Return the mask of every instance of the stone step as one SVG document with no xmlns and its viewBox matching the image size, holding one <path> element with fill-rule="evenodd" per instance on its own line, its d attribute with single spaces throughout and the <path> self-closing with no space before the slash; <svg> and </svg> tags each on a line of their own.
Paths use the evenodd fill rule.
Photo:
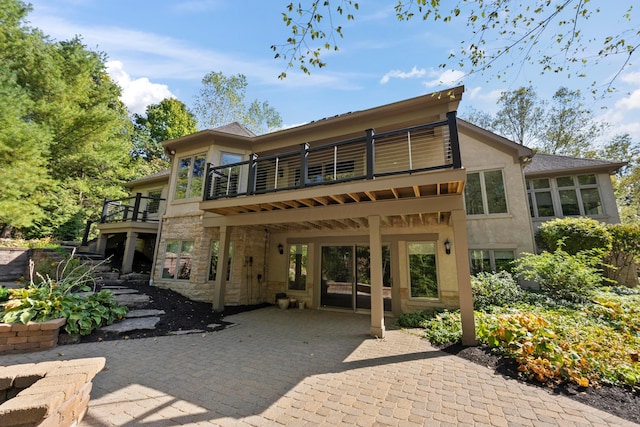
<svg viewBox="0 0 640 427">
<path fill-rule="evenodd" d="M 139 318 L 144 317 L 159 316 L 165 314 L 166 314 L 164 310 L 148 309 L 135 309 L 137 310 L 132 310 L 127 313 L 125 317 L 126 318 Z"/>
<path fill-rule="evenodd" d="M 99 328 L 104 331 L 120 333 L 120 334 L 137 330 L 153 330 L 159 321 L 160 321 L 160 317 L 143 317 L 139 318 L 125 318 L 123 321 Z"/>
<path fill-rule="evenodd" d="M 138 308 L 143 307 L 149 303 L 150 299 L 149 295 L 139 294 L 123 294 L 114 296 L 119 304 L 127 306 L 129 308 Z"/>
<path fill-rule="evenodd" d="M 123 287 L 121 288 L 117 288 L 107 289 L 109 290 L 115 295 L 136 294 L 138 294 L 138 291 L 134 289 L 131 289 Z"/>
<path fill-rule="evenodd" d="M 126 273 L 126 274 L 119 275 L 121 279 L 129 281 L 141 281 L 148 282 L 150 279 L 150 274 L 140 273 Z"/>
<path fill-rule="evenodd" d="M 97 272 L 96 276 L 96 280 L 104 280 L 102 281 L 111 280 L 121 280 L 118 272 L 106 271 L 102 272 Z"/>
</svg>

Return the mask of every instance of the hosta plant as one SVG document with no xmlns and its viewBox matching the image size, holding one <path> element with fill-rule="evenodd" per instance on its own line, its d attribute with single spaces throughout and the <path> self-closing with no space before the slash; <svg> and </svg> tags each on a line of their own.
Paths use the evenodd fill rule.
<svg viewBox="0 0 640 427">
<path fill-rule="evenodd" d="M 56 279 L 34 272 L 33 262 L 30 263 L 30 282 L 27 287 L 9 290 L 9 299 L 1 304 L 0 320 L 5 323 L 26 323 L 30 321 L 42 322 L 58 318 L 66 318 L 65 331 L 70 334 L 87 335 L 101 326 L 110 324 L 117 320 L 122 319 L 127 312 L 127 308 L 118 304 L 113 294 L 107 290 L 91 293 L 94 282 L 93 275 L 94 267 L 88 267 L 72 262 L 73 254 L 66 260 L 62 262 Z"/>
</svg>

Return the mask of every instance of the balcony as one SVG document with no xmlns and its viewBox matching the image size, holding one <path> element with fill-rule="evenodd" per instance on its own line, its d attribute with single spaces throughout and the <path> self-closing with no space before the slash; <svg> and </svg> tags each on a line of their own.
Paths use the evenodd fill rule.
<svg viewBox="0 0 640 427">
<path fill-rule="evenodd" d="M 464 183 L 464 173 L 449 173 L 462 168 L 460 154 L 455 112 L 447 113 L 447 120 L 375 134 L 371 129 L 364 131 L 361 137 L 319 145 L 304 142 L 296 149 L 280 153 L 253 153 L 249 160 L 232 164 L 216 166 L 209 163 L 206 170 L 205 191 L 201 209 L 221 215 L 233 215 L 247 213 L 355 203 L 393 199 L 414 198 L 452 194 L 461 194 Z"/>
</svg>

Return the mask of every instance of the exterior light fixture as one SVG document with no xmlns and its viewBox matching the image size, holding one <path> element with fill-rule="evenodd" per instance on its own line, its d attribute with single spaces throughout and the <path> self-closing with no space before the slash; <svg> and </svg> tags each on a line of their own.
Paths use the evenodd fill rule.
<svg viewBox="0 0 640 427">
<path fill-rule="evenodd" d="M 451 243 L 448 238 L 444 241 L 444 245 L 446 254 L 451 254 Z"/>
<path fill-rule="evenodd" d="M 281 256 L 284 252 L 284 248 L 282 244 L 280 244 L 282 243 L 278 244 L 278 251 Z"/>
</svg>

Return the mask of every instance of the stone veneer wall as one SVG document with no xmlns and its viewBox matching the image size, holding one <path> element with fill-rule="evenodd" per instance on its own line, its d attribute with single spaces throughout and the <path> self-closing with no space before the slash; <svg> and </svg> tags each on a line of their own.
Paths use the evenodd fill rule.
<svg viewBox="0 0 640 427">
<path fill-rule="evenodd" d="M 5 427 L 50 426 L 77 426 L 88 410 L 92 380 L 104 367 L 105 359 L 101 357 L 93 358 L 25 364 L 0 367 L 0 425 Z"/>
<path fill-rule="evenodd" d="M 213 302 L 214 290 L 214 284 L 208 281 L 209 265 L 212 240 L 219 239 L 219 228 L 203 228 L 201 215 L 193 215 L 164 219 L 157 257 L 156 267 L 154 273 L 154 284 L 159 287 L 171 289 L 193 300 L 209 302 Z M 230 280 L 225 284 L 225 305 L 257 304 L 265 301 L 269 302 L 273 301 L 273 296 L 267 294 L 267 290 L 264 263 L 264 248 L 265 240 L 264 231 L 260 230 L 238 227 L 232 227 L 230 239 L 233 246 L 233 252 L 230 276 Z M 167 240 L 193 240 L 195 249 L 190 280 L 173 280 L 161 279 Z M 263 275 L 262 281 L 258 284 L 257 274 Z M 252 265 L 249 265 L 249 257 L 253 258 Z"/>
<path fill-rule="evenodd" d="M 57 344 L 58 340 L 59 330 L 66 322 L 65 318 L 51 320 L 46 322 L 29 322 L 25 324 L 17 323 L 14 324 L 0 323 L 0 354 L 11 354 L 38 351 L 54 348 Z"/>
</svg>

